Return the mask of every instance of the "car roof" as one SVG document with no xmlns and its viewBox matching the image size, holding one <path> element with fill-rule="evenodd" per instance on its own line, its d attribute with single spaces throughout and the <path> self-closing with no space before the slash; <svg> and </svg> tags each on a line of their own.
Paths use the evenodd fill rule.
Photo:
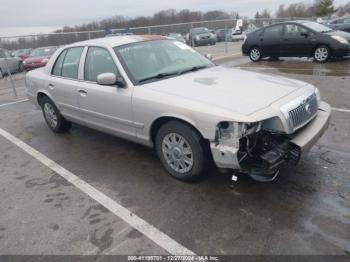
<svg viewBox="0 0 350 262">
<path fill-rule="evenodd" d="M 105 46 L 115 47 L 131 43 L 142 42 L 146 41 L 159 40 L 163 40 L 167 39 L 166 37 L 158 35 L 126 35 L 122 36 L 116 36 L 100 38 L 83 41 L 74 43 L 75 44 L 68 45 L 69 47 L 80 46 L 104 45 Z"/>
<path fill-rule="evenodd" d="M 327 21 L 335 21 L 343 19 L 350 18 L 350 16 L 345 16 L 336 18 L 334 18 Z"/>
</svg>

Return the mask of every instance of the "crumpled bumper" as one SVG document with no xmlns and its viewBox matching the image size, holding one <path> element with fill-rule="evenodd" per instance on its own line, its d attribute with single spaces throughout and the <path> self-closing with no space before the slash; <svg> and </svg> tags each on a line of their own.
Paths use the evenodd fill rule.
<svg viewBox="0 0 350 262">
<path fill-rule="evenodd" d="M 287 162 L 297 164 L 300 158 L 308 152 L 314 144 L 318 141 L 328 128 L 331 114 L 331 106 L 322 101 L 320 103 L 317 116 L 309 123 L 304 127 L 281 143 L 276 146 L 269 151 L 259 156 L 262 161 L 262 163 L 260 171 L 268 173 L 276 170 L 282 164 Z M 227 169 L 232 169 L 241 170 L 241 165 L 238 159 L 238 149 L 233 146 L 221 144 L 215 142 L 211 142 L 210 147 L 215 164 L 220 168 Z"/>
</svg>

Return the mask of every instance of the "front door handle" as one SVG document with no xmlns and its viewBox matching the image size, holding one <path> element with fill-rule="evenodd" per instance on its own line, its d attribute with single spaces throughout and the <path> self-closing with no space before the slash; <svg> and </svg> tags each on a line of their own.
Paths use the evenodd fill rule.
<svg viewBox="0 0 350 262">
<path fill-rule="evenodd" d="M 87 91 L 82 89 L 79 89 L 78 92 L 82 94 L 87 94 Z"/>
</svg>

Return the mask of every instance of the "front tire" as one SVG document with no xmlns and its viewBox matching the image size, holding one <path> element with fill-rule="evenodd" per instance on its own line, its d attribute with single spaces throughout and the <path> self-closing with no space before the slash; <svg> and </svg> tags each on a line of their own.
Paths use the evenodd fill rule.
<svg viewBox="0 0 350 262">
<path fill-rule="evenodd" d="M 47 124 L 52 131 L 56 133 L 61 133 L 68 132 L 71 127 L 71 122 L 68 121 L 64 119 L 55 105 L 48 97 L 44 97 L 41 101 L 41 106 L 44 117 Z"/>
<path fill-rule="evenodd" d="M 252 48 L 249 52 L 249 57 L 251 61 L 256 62 L 260 61 L 262 57 L 262 55 L 261 50 L 257 47 Z"/>
<path fill-rule="evenodd" d="M 1 69 L 0 70 L 0 78 L 1 80 L 4 76 Z"/>
<path fill-rule="evenodd" d="M 314 60 L 319 63 L 324 63 L 328 61 L 330 57 L 331 53 L 329 47 L 325 46 L 320 46 L 316 48 L 314 52 Z"/>
<path fill-rule="evenodd" d="M 156 135 L 155 144 L 157 153 L 163 165 L 170 175 L 177 179 L 184 181 L 195 181 L 204 176 L 210 161 L 208 147 L 199 133 L 189 125 L 179 121 L 170 121 L 161 126 Z"/>
</svg>

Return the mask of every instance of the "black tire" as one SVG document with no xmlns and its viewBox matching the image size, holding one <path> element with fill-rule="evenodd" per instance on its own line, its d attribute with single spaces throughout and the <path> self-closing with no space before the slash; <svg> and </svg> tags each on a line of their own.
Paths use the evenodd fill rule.
<svg viewBox="0 0 350 262">
<path fill-rule="evenodd" d="M 322 45 L 315 48 L 313 55 L 315 61 L 319 63 L 326 63 L 329 59 L 331 56 L 331 51 L 329 47 L 325 45 Z"/>
<path fill-rule="evenodd" d="M 65 120 L 63 116 L 62 116 L 57 108 L 53 102 L 47 97 L 43 97 L 40 102 L 40 103 L 45 120 L 47 124 L 52 131 L 56 133 L 64 133 L 69 131 L 72 125 L 70 121 Z M 50 109 L 55 116 L 56 117 L 56 121 L 50 120 L 51 117 L 49 115 L 46 111 L 46 109 Z"/>
<path fill-rule="evenodd" d="M 161 126 L 157 133 L 155 141 L 155 145 L 157 154 L 163 165 L 170 175 L 177 179 L 188 182 L 197 180 L 205 176 L 206 172 L 210 166 L 210 162 L 211 160 L 209 152 L 209 148 L 199 133 L 193 128 L 189 125 L 185 123 L 179 121 L 173 120 L 175 121 L 170 121 Z M 192 155 L 192 166 L 186 166 L 189 170 L 183 168 L 181 173 L 170 165 L 175 165 L 176 158 L 174 153 L 176 149 L 174 145 L 172 152 L 172 156 L 168 153 L 164 152 L 163 147 L 168 148 L 165 142 L 167 137 L 171 136 L 173 134 L 180 136 L 185 139 L 185 143 L 189 146 L 184 148 L 190 148 Z M 188 156 L 191 154 L 181 154 Z"/>
<path fill-rule="evenodd" d="M 256 47 L 253 47 L 249 52 L 249 57 L 252 62 L 259 62 L 262 58 L 262 54 L 260 48 Z"/>
<path fill-rule="evenodd" d="M 0 67 L 0 78 L 1 80 L 4 76 L 2 71 Z"/>
</svg>

